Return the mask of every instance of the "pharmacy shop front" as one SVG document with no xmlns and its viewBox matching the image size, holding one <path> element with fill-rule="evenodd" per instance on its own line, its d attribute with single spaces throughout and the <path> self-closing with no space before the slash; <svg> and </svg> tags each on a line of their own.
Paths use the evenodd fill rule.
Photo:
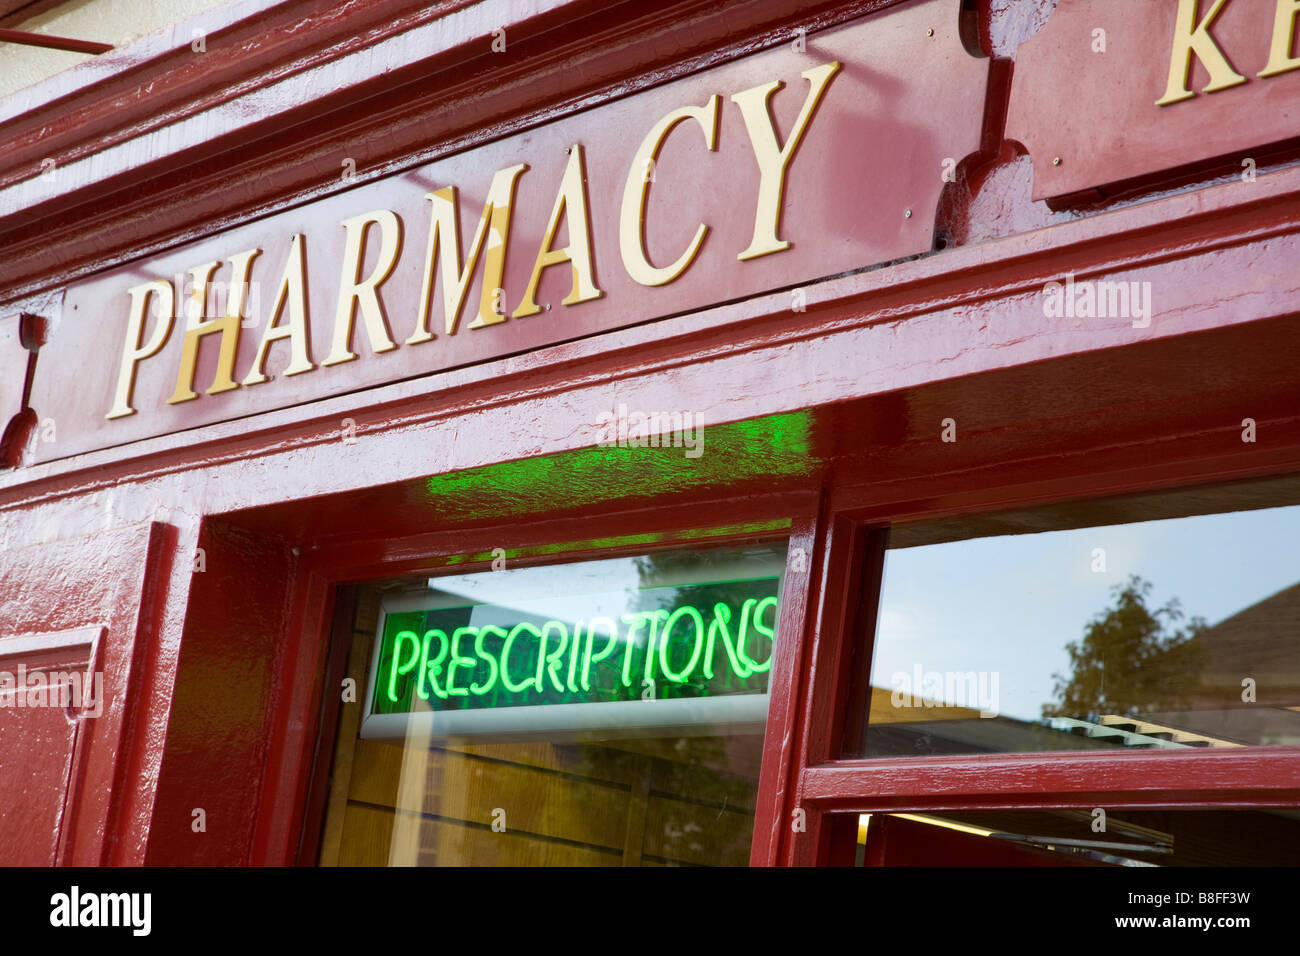
<svg viewBox="0 0 1300 956">
<path fill-rule="evenodd" d="M 859 865 L 1169 866 L 1295 864 L 1300 843 L 1300 124 L 1295 2 L 937 0 L 471 3 L 330 3 L 229 2 L 0 101 L 0 863 L 32 865 Z"/>
</svg>

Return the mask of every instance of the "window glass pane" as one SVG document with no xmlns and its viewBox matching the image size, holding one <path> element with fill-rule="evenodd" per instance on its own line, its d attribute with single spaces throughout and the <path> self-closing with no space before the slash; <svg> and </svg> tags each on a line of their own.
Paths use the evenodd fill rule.
<svg viewBox="0 0 1300 956">
<path fill-rule="evenodd" d="M 357 706 L 342 713 L 320 861 L 348 865 L 746 865 L 749 858 L 785 545 L 758 544 L 392 582 L 363 591 L 350 665 L 359 687 Z"/>
<path fill-rule="evenodd" d="M 891 529 L 870 673 L 871 701 L 859 755 L 872 757 L 1025 751 L 1174 749 L 1300 744 L 1300 507 L 1294 481 L 1275 482 L 1077 504 Z"/>
<path fill-rule="evenodd" d="M 869 814 L 859 817 L 857 865 L 912 866 L 1293 866 L 1300 862 L 1300 811 L 1289 809 L 1262 810 L 983 810 Z"/>
</svg>

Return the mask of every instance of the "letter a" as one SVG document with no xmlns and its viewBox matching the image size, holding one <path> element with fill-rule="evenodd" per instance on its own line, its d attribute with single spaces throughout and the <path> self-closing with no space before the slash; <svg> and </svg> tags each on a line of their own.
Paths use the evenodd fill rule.
<svg viewBox="0 0 1300 956">
<path fill-rule="evenodd" d="M 571 147 L 570 156 L 527 288 L 520 304 L 513 314 L 514 319 L 542 312 L 535 300 L 543 269 L 569 261 L 572 269 L 572 290 L 561 304 L 568 306 L 603 297 L 603 292 L 595 285 L 586 190 L 586 178 L 583 149 L 581 145 Z M 562 216 L 567 220 L 568 245 L 561 249 L 554 249 L 553 244 Z"/>
</svg>

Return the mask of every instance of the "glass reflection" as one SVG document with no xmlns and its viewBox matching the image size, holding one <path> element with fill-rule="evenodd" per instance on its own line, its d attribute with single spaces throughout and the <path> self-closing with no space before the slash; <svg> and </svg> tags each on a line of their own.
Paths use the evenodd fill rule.
<svg viewBox="0 0 1300 956">
<path fill-rule="evenodd" d="M 859 756 L 890 756 L 1070 750 L 1146 750 L 1300 744 L 1300 504 L 1132 521 L 1135 516 L 1259 503 L 1259 487 L 1235 488 L 1089 503 L 893 529 L 885 561 L 881 601 L 871 665 L 871 701 Z M 1269 497 L 1295 500 L 1292 487 L 1274 485 Z M 1112 516 L 1123 521 L 1088 524 Z"/>
<path fill-rule="evenodd" d="M 390 582 L 362 589 L 349 665 L 364 706 L 342 710 L 320 856 L 323 865 L 695 866 L 748 864 L 754 825 L 773 631 L 785 556 L 785 544 L 756 544 Z"/>
</svg>

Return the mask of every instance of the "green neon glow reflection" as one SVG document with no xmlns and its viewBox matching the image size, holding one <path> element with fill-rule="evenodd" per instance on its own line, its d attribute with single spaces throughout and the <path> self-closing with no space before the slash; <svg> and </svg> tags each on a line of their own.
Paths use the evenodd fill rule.
<svg viewBox="0 0 1300 956">
<path fill-rule="evenodd" d="M 764 693 L 772 663 L 777 615 L 776 576 L 746 580 L 648 589 L 617 597 L 644 608 L 614 617 L 598 613 L 571 620 L 544 618 L 502 605 L 470 604 L 451 608 L 390 612 L 386 619 L 370 696 L 376 713 L 401 713 L 425 709 L 475 709 L 544 704 L 640 700 L 646 680 L 654 683 L 657 699 Z M 609 606 L 611 595 L 594 595 L 590 607 Z M 566 607 L 582 606 L 569 598 Z"/>
<path fill-rule="evenodd" d="M 668 489 L 731 487 L 738 481 L 806 476 L 821 466 L 813 438 L 813 416 L 806 410 L 711 426 L 703 429 L 705 453 L 697 458 L 686 458 L 681 447 L 650 447 L 594 446 L 425 477 L 424 496 L 443 521 L 547 513 L 614 499 L 660 499 Z M 563 553 L 569 546 L 552 546 L 553 553 Z M 472 560 L 492 560 L 490 553 Z M 650 535 L 645 538 L 647 544 L 659 536 Z"/>
</svg>

